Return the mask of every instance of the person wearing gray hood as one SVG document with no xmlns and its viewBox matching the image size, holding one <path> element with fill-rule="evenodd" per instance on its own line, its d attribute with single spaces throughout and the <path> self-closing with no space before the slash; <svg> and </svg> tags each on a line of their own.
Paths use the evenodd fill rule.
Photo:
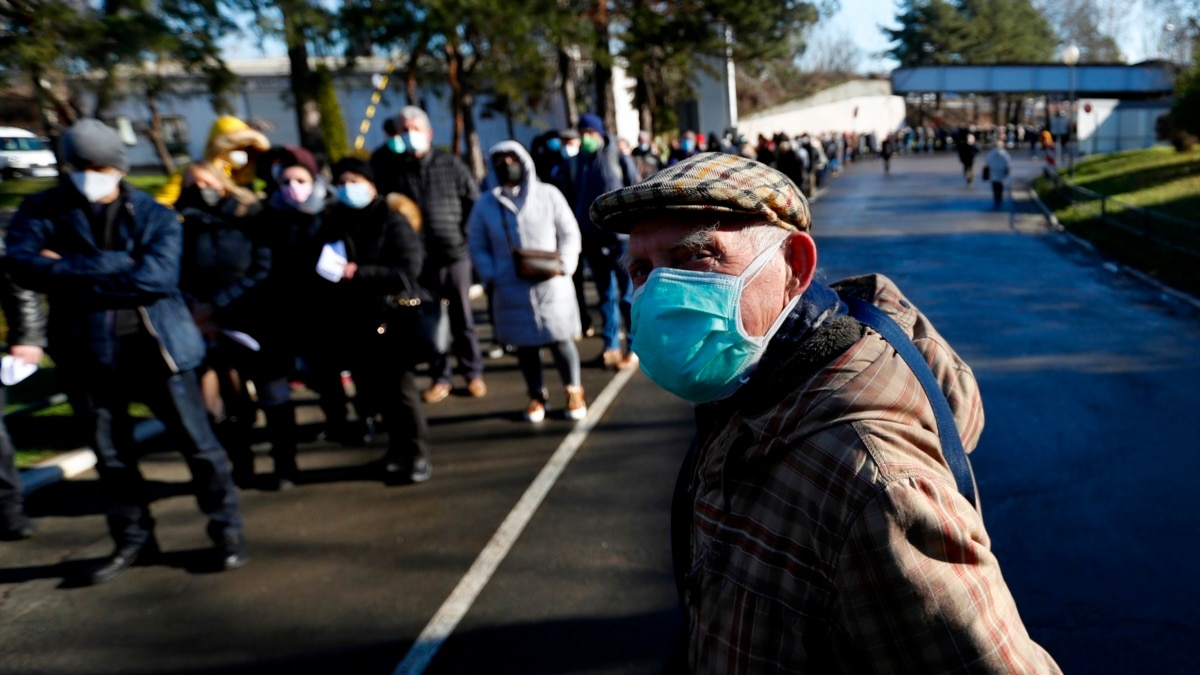
<svg viewBox="0 0 1200 675">
<path fill-rule="evenodd" d="M 566 397 L 565 418 L 578 421 L 587 415 L 580 370 L 580 358 L 574 339 L 581 334 L 580 317 L 572 277 L 579 260 L 582 240 L 578 223 L 561 191 L 537 179 L 534 162 L 524 147 L 516 141 L 503 141 L 489 150 L 495 186 L 475 203 L 468 220 L 468 244 L 475 270 L 483 283 L 492 288 L 494 323 L 498 342 L 515 346 L 530 399 L 523 418 L 535 424 L 544 420 L 549 397 L 543 379 L 541 349 L 549 349 L 563 383 Z M 540 281 L 521 277 L 513 249 L 530 249 L 557 253 L 559 271 Z"/>
</svg>

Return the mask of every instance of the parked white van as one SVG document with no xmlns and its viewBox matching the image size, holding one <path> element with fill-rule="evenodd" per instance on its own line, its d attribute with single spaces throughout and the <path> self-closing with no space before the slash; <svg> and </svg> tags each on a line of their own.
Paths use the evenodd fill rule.
<svg viewBox="0 0 1200 675">
<path fill-rule="evenodd" d="M 36 135 L 28 131 L 13 127 L 0 127 L 0 172 L 5 180 L 20 176 L 51 177 L 58 175 L 57 160 L 51 149 Z"/>
</svg>

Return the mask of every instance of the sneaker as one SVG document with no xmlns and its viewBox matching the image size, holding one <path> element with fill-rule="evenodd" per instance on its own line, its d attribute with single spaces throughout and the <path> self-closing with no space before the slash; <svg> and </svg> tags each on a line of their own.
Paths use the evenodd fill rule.
<svg viewBox="0 0 1200 675">
<path fill-rule="evenodd" d="M 544 421 L 546 413 L 545 405 L 541 400 L 532 399 L 523 414 L 525 420 L 532 423 L 540 423 Z"/>
<path fill-rule="evenodd" d="M 435 382 L 431 387 L 422 393 L 422 400 L 426 403 L 436 403 L 445 400 L 450 395 L 451 387 L 449 383 L 441 382 Z"/>
<path fill-rule="evenodd" d="M 617 367 L 622 358 L 622 352 L 618 349 L 610 349 L 604 351 L 601 356 L 602 363 L 605 368 L 612 367 Z"/>
<path fill-rule="evenodd" d="M 486 384 L 482 378 L 473 378 L 468 383 L 467 390 L 470 395 L 475 398 L 481 398 L 487 395 L 487 388 Z"/>
<path fill-rule="evenodd" d="M 624 370 L 630 368 L 636 368 L 639 364 L 639 358 L 635 353 L 629 352 L 620 360 L 616 366 L 617 370 Z"/>
<path fill-rule="evenodd" d="M 568 386 L 566 389 L 567 402 L 565 414 L 568 420 L 581 420 L 585 418 L 587 413 L 584 391 L 583 386 Z"/>
</svg>

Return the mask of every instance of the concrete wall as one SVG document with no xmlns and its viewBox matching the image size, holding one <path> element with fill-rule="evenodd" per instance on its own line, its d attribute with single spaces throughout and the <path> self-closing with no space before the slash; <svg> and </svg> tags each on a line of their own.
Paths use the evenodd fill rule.
<svg viewBox="0 0 1200 675">
<path fill-rule="evenodd" d="M 760 133 L 769 137 L 780 131 L 793 136 L 805 132 L 819 134 L 826 131 L 839 132 L 875 133 L 879 138 L 900 128 L 905 118 L 904 97 L 891 95 L 889 82 L 882 80 L 864 80 L 843 84 L 799 101 L 792 102 L 750 115 L 742 116 L 738 125 L 739 132 L 752 139 Z"/>
</svg>

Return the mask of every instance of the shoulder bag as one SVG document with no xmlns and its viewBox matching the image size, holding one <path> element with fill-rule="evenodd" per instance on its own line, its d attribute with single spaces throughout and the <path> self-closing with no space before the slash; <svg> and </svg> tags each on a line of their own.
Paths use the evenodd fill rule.
<svg viewBox="0 0 1200 675">
<path fill-rule="evenodd" d="M 404 352 L 404 356 L 415 364 L 428 363 L 449 352 L 452 340 L 447 302 L 436 297 L 427 290 L 408 279 L 407 275 L 402 275 L 405 291 L 401 294 L 388 297 L 385 319 L 378 328 L 379 334 L 391 334 Z"/>
<path fill-rule="evenodd" d="M 564 274 L 564 267 L 558 251 L 548 251 L 536 249 L 519 248 L 514 245 L 513 238 L 507 227 L 507 211 L 503 205 L 497 202 L 501 215 L 501 224 L 509 244 L 515 270 L 519 279 L 539 283 Z M 514 217 L 514 229 L 518 225 Z"/>
</svg>

